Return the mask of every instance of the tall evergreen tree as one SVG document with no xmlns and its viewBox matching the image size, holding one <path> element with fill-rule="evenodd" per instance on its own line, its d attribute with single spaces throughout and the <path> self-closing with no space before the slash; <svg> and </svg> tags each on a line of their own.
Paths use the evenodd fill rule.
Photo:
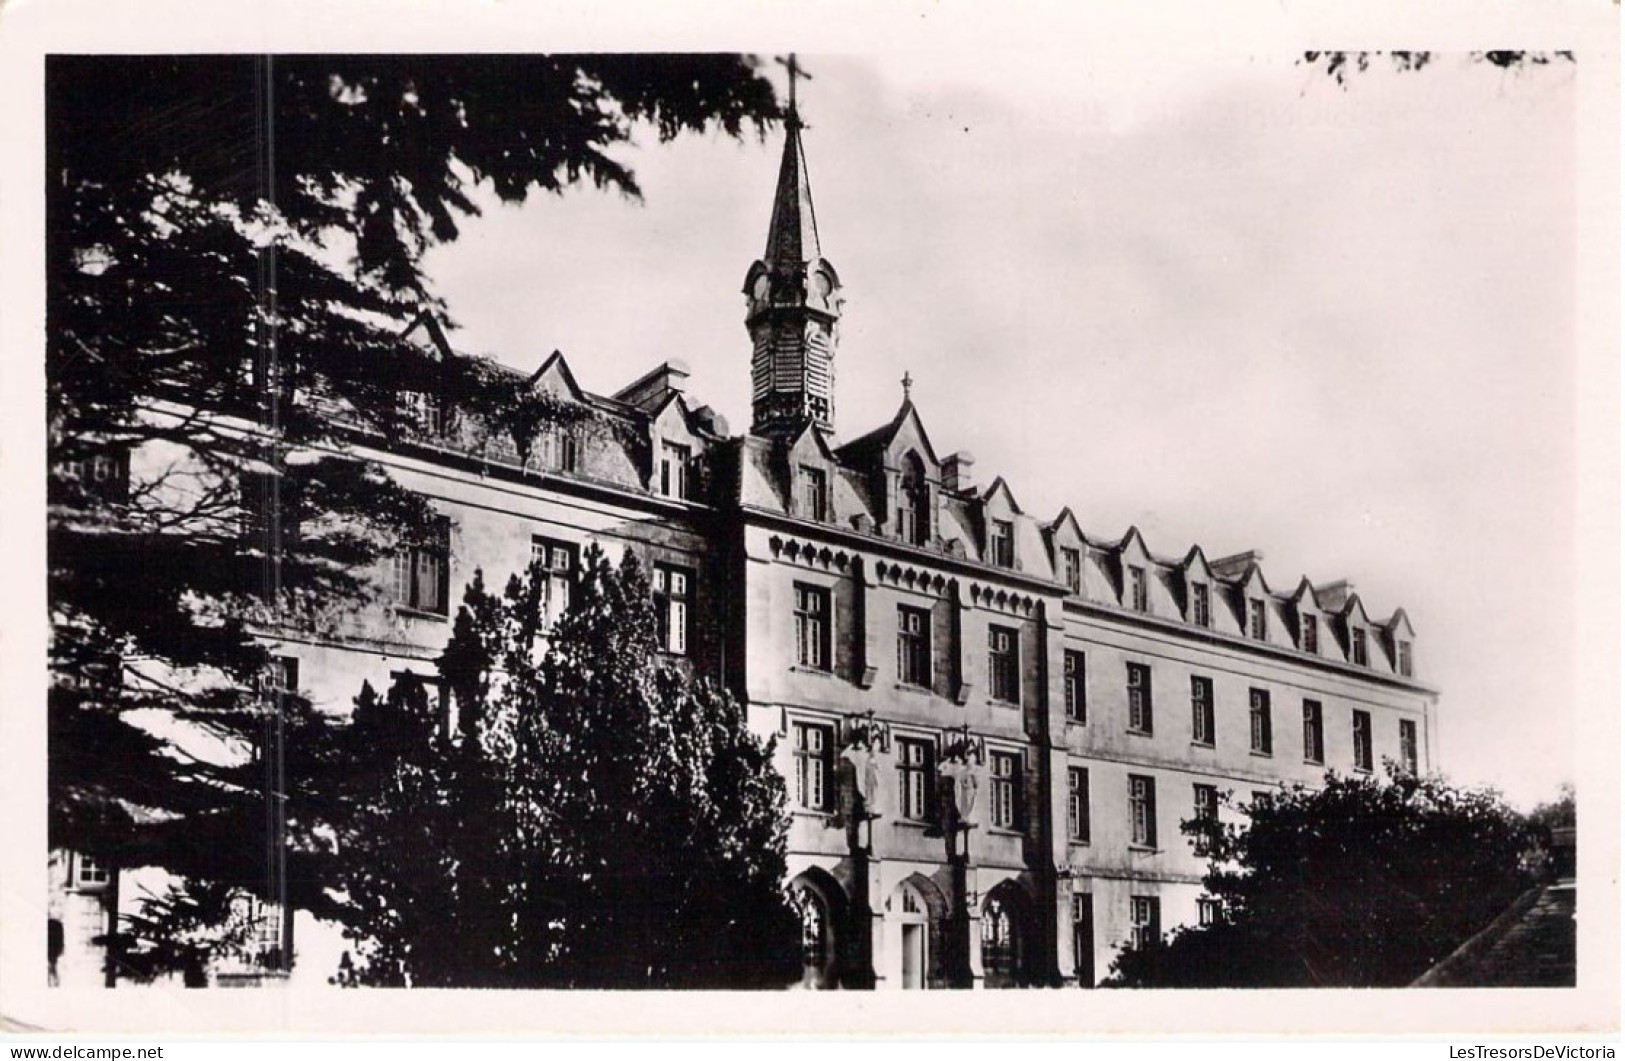
<svg viewBox="0 0 1625 1061">
<path fill-rule="evenodd" d="M 354 975 L 360 982 L 555 987 L 779 987 L 798 975 L 798 923 L 782 891 L 787 843 L 786 794 L 768 745 L 747 731 L 742 709 L 728 694 L 660 659 L 648 581 L 630 553 L 617 571 L 596 546 L 588 549 L 569 613 L 543 632 L 533 578 L 516 576 L 499 599 L 478 580 L 470 587 L 440 667 L 457 704 L 455 748 L 437 736 L 410 694 L 395 694 L 383 705 L 364 691 L 350 738 L 359 767 L 345 800 L 357 813 L 339 833 L 343 880 L 363 958 Z M 428 939 L 453 940 L 452 949 L 423 945 Z M 394 744 L 373 739 L 382 730 L 398 735 Z"/>
<path fill-rule="evenodd" d="M 52 57 L 47 62 L 47 373 L 51 488 L 48 530 L 52 689 L 49 702 L 50 844 L 93 852 L 116 867 L 158 866 L 194 879 L 266 890 L 266 851 L 289 846 L 295 859 L 322 855 L 309 830 L 323 812 L 319 757 L 332 746 L 324 724 L 293 691 L 267 688 L 261 634 L 279 629 L 334 630 L 370 598 L 369 567 L 401 542 L 432 533 L 427 507 L 348 452 L 358 437 L 387 442 L 412 429 L 400 393 L 422 389 L 478 407 L 524 451 L 543 419 L 559 414 L 488 363 L 427 357 L 400 337 L 425 310 L 444 316 L 420 264 L 427 247 L 456 237 L 459 219 L 477 214 L 477 187 L 511 203 L 586 181 L 636 198 L 635 175 L 613 155 L 641 123 L 666 140 L 688 130 L 759 128 L 777 113 L 771 88 L 749 59 L 733 56 L 306 56 Z M 291 866 L 292 903 L 322 909 L 320 874 Z"/>
</svg>

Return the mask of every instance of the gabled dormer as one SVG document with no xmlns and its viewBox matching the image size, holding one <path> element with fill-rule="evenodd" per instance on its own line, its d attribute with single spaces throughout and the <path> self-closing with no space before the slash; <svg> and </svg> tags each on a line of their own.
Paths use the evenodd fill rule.
<svg viewBox="0 0 1625 1061">
<path fill-rule="evenodd" d="M 1394 673 L 1406 678 L 1413 678 L 1417 675 L 1415 655 L 1415 632 L 1404 610 L 1400 607 L 1383 626 L 1386 644 Z"/>
<path fill-rule="evenodd" d="M 678 500 L 708 501 L 705 455 L 714 441 L 695 417 L 681 394 L 670 391 L 651 413 L 649 424 L 650 470 L 648 488 L 658 495 Z"/>
<path fill-rule="evenodd" d="M 545 397 L 555 408 L 554 414 L 522 429 L 523 440 L 515 438 L 522 462 L 550 471 L 573 474 L 581 470 L 588 461 L 584 454 L 589 441 L 589 434 L 581 430 L 581 423 L 592 400 L 580 387 L 563 354 L 555 349 L 525 381 L 532 394 Z"/>
<path fill-rule="evenodd" d="M 533 391 L 549 394 L 561 400 L 584 403 L 588 400 L 586 394 L 579 385 L 562 352 L 555 349 L 528 379 L 528 384 Z"/>
<path fill-rule="evenodd" d="M 839 448 L 835 453 L 846 466 L 864 470 L 869 481 L 878 533 L 912 545 L 929 546 L 936 540 L 941 473 L 941 464 L 911 400 L 906 396 L 896 415 L 885 425 Z"/>
<path fill-rule="evenodd" d="M 1371 668 L 1376 665 L 1382 654 L 1380 646 L 1374 643 L 1372 624 L 1357 593 L 1349 593 L 1338 615 L 1341 646 L 1347 662 L 1355 666 Z"/>
<path fill-rule="evenodd" d="M 787 512 L 800 518 L 820 522 L 830 522 L 837 518 L 835 497 L 839 476 L 839 463 L 827 442 L 825 433 L 809 422 L 804 424 L 782 449 L 782 463 L 777 470 L 783 487 Z"/>
<path fill-rule="evenodd" d="M 1224 607 L 1221 597 L 1223 590 L 1200 546 L 1194 544 L 1177 568 L 1183 594 L 1183 614 L 1186 622 L 1194 626 L 1211 629 L 1220 628 L 1216 621 L 1216 607 Z"/>
<path fill-rule="evenodd" d="M 446 370 L 456 356 L 440 320 L 432 311 L 422 310 L 400 335 L 403 360 L 397 403 L 402 425 L 410 432 L 426 439 L 439 439 L 451 432 L 456 419 L 456 411 L 446 388 Z"/>
<path fill-rule="evenodd" d="M 1167 611 L 1166 605 L 1158 599 L 1162 594 L 1153 588 L 1155 583 L 1160 590 L 1159 566 L 1152 556 L 1137 528 L 1132 526 L 1113 550 L 1117 580 L 1117 599 L 1120 606 L 1129 610 L 1149 614 Z"/>
<path fill-rule="evenodd" d="M 1070 507 L 1064 509 L 1042 532 L 1052 566 L 1052 577 L 1064 587 L 1069 596 L 1084 596 L 1087 547 L 1086 539 Z"/>
<path fill-rule="evenodd" d="M 1024 569 L 1024 558 L 1031 554 L 1023 540 L 1028 522 L 1005 480 L 999 476 L 982 495 L 980 509 L 982 526 L 980 543 L 982 561 L 989 566 L 1019 571 Z"/>
<path fill-rule="evenodd" d="M 1259 563 L 1253 560 L 1233 583 L 1233 592 L 1236 609 L 1241 619 L 1241 634 L 1249 639 L 1274 644 L 1292 643 L 1283 627 L 1277 601 L 1266 581 Z"/>
<path fill-rule="evenodd" d="M 1313 586 L 1307 578 L 1302 578 L 1296 590 L 1288 600 L 1285 614 L 1293 625 L 1292 633 L 1298 650 L 1316 656 L 1323 656 L 1329 636 L 1326 624 L 1326 615 Z"/>
</svg>

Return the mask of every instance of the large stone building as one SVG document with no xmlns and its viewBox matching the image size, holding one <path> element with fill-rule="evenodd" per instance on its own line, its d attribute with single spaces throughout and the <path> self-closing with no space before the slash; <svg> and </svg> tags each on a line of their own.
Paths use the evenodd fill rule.
<svg viewBox="0 0 1625 1061">
<path fill-rule="evenodd" d="M 907 392 L 891 421 L 844 441 L 837 435 L 835 370 L 844 288 L 819 240 L 799 122 L 792 105 L 764 253 L 745 273 L 753 416 L 743 436 L 685 392 L 686 368 L 669 360 L 609 397 L 586 393 L 557 352 L 529 380 L 584 416 L 546 433 L 528 454 L 430 391 L 412 397 L 421 427 L 415 438 L 371 453 L 400 482 L 430 499 L 446 520 L 439 544 L 405 550 L 380 574 L 387 604 L 319 635 L 284 632 L 274 644 L 287 676 L 318 704 L 341 712 L 362 684 L 409 671 L 431 680 L 462 586 L 477 568 L 496 578 L 538 559 L 551 574 L 550 607 L 567 607 L 571 576 L 587 543 L 636 552 L 653 574 L 663 650 L 738 693 L 757 732 L 774 736 L 793 802 L 789 885 L 804 914 L 807 985 L 904 988 L 1098 982 L 1117 949 L 1205 917 L 1200 858 L 1179 823 L 1220 809 L 1220 795 L 1317 780 L 1325 771 L 1375 771 L 1389 757 L 1415 770 L 1432 766 L 1436 691 L 1418 680 L 1413 632 L 1403 612 L 1374 619 L 1348 583 L 1270 585 L 1255 553 L 1210 558 L 1197 546 L 1178 556 L 1155 554 L 1134 528 L 1114 539 L 1087 535 L 1070 509 L 1046 519 L 1024 511 L 1009 483 L 975 481 L 970 455 L 938 449 Z M 453 358 L 443 333 L 428 316 L 406 338 Z"/>
</svg>

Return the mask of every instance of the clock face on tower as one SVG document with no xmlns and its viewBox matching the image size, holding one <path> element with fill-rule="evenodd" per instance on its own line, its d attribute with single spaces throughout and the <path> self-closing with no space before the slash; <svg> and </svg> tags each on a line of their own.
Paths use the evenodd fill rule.
<svg viewBox="0 0 1625 1061">
<path fill-rule="evenodd" d="M 832 290 L 832 285 L 830 279 L 826 274 L 820 272 L 815 274 L 814 287 L 815 292 L 818 298 L 822 300 L 827 300 Z"/>
<path fill-rule="evenodd" d="M 770 286 L 770 279 L 765 273 L 757 277 L 753 287 L 753 297 L 759 301 L 764 301 L 767 299 Z"/>
</svg>

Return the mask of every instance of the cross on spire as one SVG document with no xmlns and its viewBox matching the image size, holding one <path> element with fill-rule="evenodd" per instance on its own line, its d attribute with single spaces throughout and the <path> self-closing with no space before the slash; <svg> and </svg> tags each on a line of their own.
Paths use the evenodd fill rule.
<svg viewBox="0 0 1625 1061">
<path fill-rule="evenodd" d="M 796 109 L 796 83 L 798 79 L 811 80 L 812 76 L 801 68 L 794 52 L 786 56 L 775 57 L 775 62 L 786 67 L 788 74 L 788 115 L 790 120 L 800 124 Z"/>
</svg>

